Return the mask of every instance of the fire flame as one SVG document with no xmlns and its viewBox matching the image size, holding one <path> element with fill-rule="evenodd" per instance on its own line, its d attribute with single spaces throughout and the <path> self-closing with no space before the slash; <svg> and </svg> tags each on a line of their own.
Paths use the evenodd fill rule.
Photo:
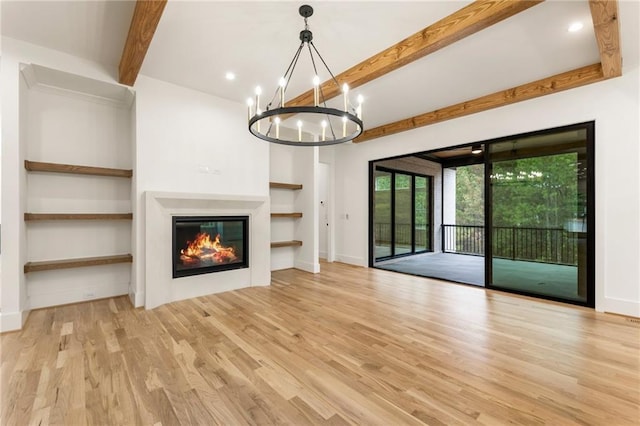
<svg viewBox="0 0 640 426">
<path fill-rule="evenodd" d="M 220 240 L 220 234 L 217 234 L 213 241 L 208 233 L 203 232 L 197 234 L 194 241 L 187 241 L 187 247 L 179 252 L 181 253 L 180 259 L 184 265 L 191 265 L 199 263 L 211 263 L 218 264 L 234 262 L 237 258 L 234 247 L 227 247 L 223 246 Z"/>
</svg>

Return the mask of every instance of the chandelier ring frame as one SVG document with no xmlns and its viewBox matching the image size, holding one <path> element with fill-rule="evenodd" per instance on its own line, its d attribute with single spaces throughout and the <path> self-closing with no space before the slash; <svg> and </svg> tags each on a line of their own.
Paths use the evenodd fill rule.
<svg viewBox="0 0 640 426">
<path fill-rule="evenodd" d="M 290 107 L 284 107 L 263 111 L 259 115 L 255 115 L 249 120 L 248 127 L 250 132 L 255 136 L 266 141 L 283 145 L 298 146 L 325 146 L 339 144 L 351 141 L 359 136 L 363 130 L 363 122 L 355 115 L 335 108 L 310 106 L 292 106 Z M 356 131 L 344 137 L 332 140 L 318 141 L 292 141 L 274 138 L 268 135 L 269 132 L 261 133 L 253 126 L 256 122 L 266 119 L 270 117 L 301 114 L 306 113 L 335 116 L 342 118 L 346 117 L 350 121 L 357 125 Z"/>
</svg>

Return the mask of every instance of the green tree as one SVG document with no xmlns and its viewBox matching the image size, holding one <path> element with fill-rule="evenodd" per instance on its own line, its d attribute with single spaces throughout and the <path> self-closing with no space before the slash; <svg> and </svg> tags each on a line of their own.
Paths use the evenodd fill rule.
<svg viewBox="0 0 640 426">
<path fill-rule="evenodd" d="M 493 163 L 491 176 L 492 194 L 493 222 L 494 226 L 507 226 L 543 228 L 556 228 L 563 227 L 566 221 L 577 216 L 578 192 L 576 173 L 577 169 L 577 153 L 570 153 L 557 155 L 511 160 Z"/>
<path fill-rule="evenodd" d="M 480 226 L 484 225 L 484 164 L 478 164 L 469 166 L 459 167 L 456 170 L 456 225 L 476 225 Z"/>
</svg>

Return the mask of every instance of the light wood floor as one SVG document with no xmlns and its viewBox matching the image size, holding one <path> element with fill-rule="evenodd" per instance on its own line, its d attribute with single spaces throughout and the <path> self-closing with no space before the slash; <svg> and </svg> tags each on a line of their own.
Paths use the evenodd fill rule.
<svg viewBox="0 0 640 426">
<path fill-rule="evenodd" d="M 325 263 L 319 276 L 293 270 L 275 272 L 271 288 L 252 288 L 173 303 L 148 311 L 132 308 L 124 297 L 32 312 L 23 331 L 1 335 L 2 425 L 38 424 L 136 424 L 151 425 L 198 424 L 369 424 L 582 424 L 611 425 L 638 424 L 640 417 L 640 322 L 591 310 L 377 270 Z"/>
</svg>

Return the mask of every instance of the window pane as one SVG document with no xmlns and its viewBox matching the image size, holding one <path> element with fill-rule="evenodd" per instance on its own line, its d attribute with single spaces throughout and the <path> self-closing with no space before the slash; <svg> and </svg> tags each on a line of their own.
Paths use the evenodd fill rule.
<svg viewBox="0 0 640 426">
<path fill-rule="evenodd" d="M 526 139 L 518 142 L 526 146 L 520 153 L 515 142 L 510 142 L 492 145 L 493 162 L 491 175 L 492 219 L 492 285 L 575 301 L 586 301 L 586 197 L 586 148 L 573 140 L 565 142 L 554 134 L 553 147 L 528 144 Z M 556 149 L 565 153 L 553 154 Z M 569 149 L 563 149 L 563 142 Z"/>
<path fill-rule="evenodd" d="M 395 176 L 395 255 L 409 253 L 412 251 L 412 224 L 411 220 L 412 216 L 412 201 L 411 194 L 412 176 L 398 173 Z"/>
<path fill-rule="evenodd" d="M 376 170 L 374 176 L 374 228 L 375 250 L 374 254 L 376 259 L 392 255 L 391 246 L 391 195 L 392 191 L 391 184 L 391 173 L 382 171 Z"/>
<path fill-rule="evenodd" d="M 417 176 L 415 178 L 415 195 L 414 199 L 415 223 L 414 231 L 415 245 L 415 251 L 422 251 L 429 250 L 431 246 L 430 241 L 430 237 L 429 214 L 430 210 L 429 201 L 429 179 L 425 177 Z"/>
</svg>

